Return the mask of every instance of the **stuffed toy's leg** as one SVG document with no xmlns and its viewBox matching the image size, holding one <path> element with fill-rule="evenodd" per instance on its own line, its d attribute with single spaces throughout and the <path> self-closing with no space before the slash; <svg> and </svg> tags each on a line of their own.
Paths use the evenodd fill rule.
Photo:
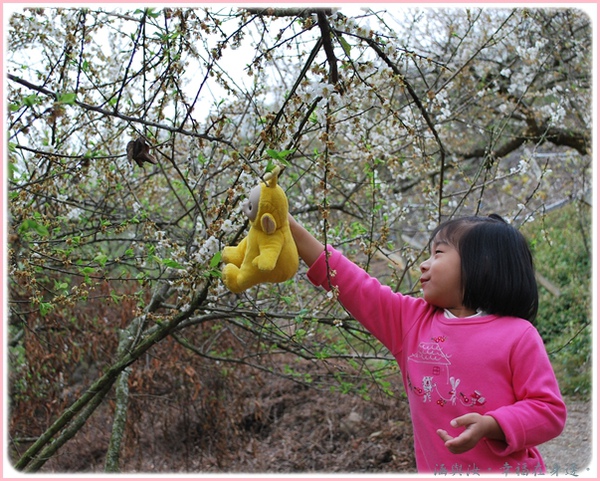
<svg viewBox="0 0 600 481">
<path fill-rule="evenodd" d="M 233 264 L 227 264 L 222 271 L 222 279 L 226 287 L 233 293 L 240 293 L 260 282 L 256 278 L 256 268 L 250 263 L 244 263 L 241 268 L 239 268 Z"/>
<path fill-rule="evenodd" d="M 238 278 L 240 270 L 236 265 L 232 264 L 228 264 L 223 267 L 222 273 L 222 280 L 225 285 L 231 292 L 235 293 L 239 293 L 245 290 L 238 285 Z"/>
<path fill-rule="evenodd" d="M 222 253 L 222 261 L 228 264 L 231 263 L 238 267 L 242 265 L 246 252 L 247 244 L 247 237 L 245 237 L 237 246 L 233 247 L 229 246 L 225 247 Z"/>
<path fill-rule="evenodd" d="M 245 258 L 247 245 L 247 236 L 237 246 L 233 247 L 229 246 L 225 247 L 222 253 L 222 261 L 226 263 L 222 271 L 222 279 L 226 287 L 233 293 L 240 293 L 248 287 L 241 286 L 238 282 L 238 279 L 242 270 L 241 268 Z"/>
</svg>

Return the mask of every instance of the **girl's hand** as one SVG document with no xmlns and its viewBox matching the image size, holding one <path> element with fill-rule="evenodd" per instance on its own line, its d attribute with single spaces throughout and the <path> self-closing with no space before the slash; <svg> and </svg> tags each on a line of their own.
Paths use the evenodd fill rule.
<svg viewBox="0 0 600 481">
<path fill-rule="evenodd" d="M 484 437 L 491 439 L 505 441 L 505 437 L 503 432 L 497 422 L 492 416 L 484 415 L 483 416 L 477 413 L 470 413 L 454 419 L 449 423 L 455 428 L 465 425 L 465 430 L 457 437 L 450 436 L 447 431 L 438 428 L 437 432 L 438 436 L 444 441 L 446 446 L 451 453 L 456 454 L 463 453 L 475 447 L 480 440 Z"/>
</svg>

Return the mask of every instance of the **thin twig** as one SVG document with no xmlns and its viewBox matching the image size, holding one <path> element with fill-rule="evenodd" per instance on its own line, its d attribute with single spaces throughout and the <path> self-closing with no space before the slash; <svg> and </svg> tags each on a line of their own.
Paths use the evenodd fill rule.
<svg viewBox="0 0 600 481">
<path fill-rule="evenodd" d="M 118 112 L 111 110 L 107 110 L 100 107 L 76 100 L 73 103 L 86 110 L 93 111 L 109 117 L 115 117 L 128 122 L 142 125 L 174 133 L 180 133 L 189 136 L 216 142 L 221 142 L 233 148 L 233 144 L 223 138 L 210 136 L 206 134 L 199 133 L 147 120 L 143 118 L 134 117 Z M 8 73 L 8 79 L 20 84 L 31 89 L 51 97 L 56 100 L 59 98 L 58 94 L 44 87 L 36 85 L 28 81 Z"/>
</svg>

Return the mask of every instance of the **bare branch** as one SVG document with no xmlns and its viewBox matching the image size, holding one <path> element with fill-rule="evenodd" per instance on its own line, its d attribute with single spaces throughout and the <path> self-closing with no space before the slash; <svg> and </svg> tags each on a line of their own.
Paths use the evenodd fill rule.
<svg viewBox="0 0 600 481">
<path fill-rule="evenodd" d="M 21 457 L 15 464 L 16 470 L 24 470 L 32 463 L 32 470 L 37 470 L 49 459 L 43 456 L 43 448 L 51 442 L 53 437 L 72 422 L 75 417 L 91 402 L 95 399 L 94 408 L 99 404 L 98 396 L 104 396 L 123 371 L 157 343 L 175 331 L 181 322 L 190 317 L 205 300 L 210 286 L 210 282 L 206 282 L 203 287 L 197 294 L 188 309 L 175 315 L 167 322 L 158 325 L 156 329 L 145 337 L 140 342 L 125 353 L 121 358 L 106 370 L 105 374 L 90 386 L 87 391 L 64 412 L 38 439 Z M 54 442 L 53 453 L 57 450 L 76 433 L 74 431 L 71 435 L 58 438 L 62 443 Z M 147 307 L 153 310 L 159 308 L 160 302 L 153 302 Z M 91 411 L 85 418 L 89 417 Z M 158 289 L 163 290 L 164 286 Z M 82 422 L 77 429 L 83 424 Z"/>
<path fill-rule="evenodd" d="M 323 48 L 326 54 L 327 60 L 329 64 L 329 82 L 336 86 L 339 81 L 337 63 L 337 59 L 335 55 L 332 43 L 332 33 L 326 15 L 323 11 L 319 10 L 317 13 L 318 23 L 321 34 Z"/>
<path fill-rule="evenodd" d="M 332 11 L 331 9 L 309 8 L 278 8 L 270 7 L 268 8 L 244 8 L 249 12 L 255 15 L 277 17 L 296 17 L 307 18 L 311 16 L 312 14 L 322 12 L 329 16 Z"/>
<path fill-rule="evenodd" d="M 204 134 L 186 130 L 182 128 L 178 128 L 150 121 L 146 119 L 134 117 L 111 110 L 106 109 L 76 100 L 73 103 L 86 110 L 96 112 L 109 117 L 115 117 L 134 124 L 140 124 L 145 126 L 152 127 L 174 133 L 180 133 L 188 136 L 226 144 L 233 147 L 231 143 L 223 138 L 215 137 Z M 58 94 L 44 87 L 33 84 L 28 81 L 8 73 L 7 77 L 11 80 L 35 91 L 42 93 L 55 99 L 58 99 Z"/>
</svg>

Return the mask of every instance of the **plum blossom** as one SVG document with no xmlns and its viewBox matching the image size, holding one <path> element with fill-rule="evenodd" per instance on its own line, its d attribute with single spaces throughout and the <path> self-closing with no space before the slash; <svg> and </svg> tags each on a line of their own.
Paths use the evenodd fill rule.
<svg viewBox="0 0 600 481">
<path fill-rule="evenodd" d="M 79 220 L 81 217 L 84 211 L 81 209 L 76 207 L 67 212 L 66 215 L 67 219 L 70 220 Z"/>
<path fill-rule="evenodd" d="M 194 256 L 194 261 L 201 264 L 208 262 L 220 248 L 220 244 L 218 239 L 214 236 L 210 236 L 201 246 Z"/>
</svg>

